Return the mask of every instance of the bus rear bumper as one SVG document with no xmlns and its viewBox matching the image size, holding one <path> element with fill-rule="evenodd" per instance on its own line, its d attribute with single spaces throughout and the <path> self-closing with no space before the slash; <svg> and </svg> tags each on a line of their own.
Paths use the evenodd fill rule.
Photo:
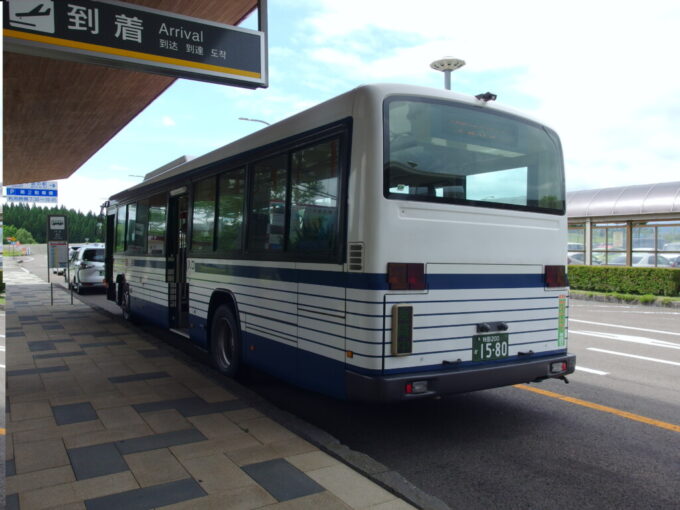
<svg viewBox="0 0 680 510">
<path fill-rule="evenodd" d="M 369 376 L 348 371 L 346 372 L 347 396 L 350 400 L 386 401 L 396 401 L 468 392 L 522 383 L 537 382 L 550 378 L 558 378 L 573 373 L 575 369 L 575 355 L 571 354 L 550 356 L 514 363 L 459 369 L 443 372 L 420 372 L 383 376 Z M 407 393 L 406 388 L 409 383 L 419 383 L 426 380 L 426 391 L 419 393 Z M 566 370 L 554 373 L 550 368 L 556 363 L 566 363 Z"/>
</svg>

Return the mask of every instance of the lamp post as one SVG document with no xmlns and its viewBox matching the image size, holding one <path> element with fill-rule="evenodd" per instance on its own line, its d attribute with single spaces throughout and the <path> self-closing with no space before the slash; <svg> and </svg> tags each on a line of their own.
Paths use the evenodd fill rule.
<svg viewBox="0 0 680 510">
<path fill-rule="evenodd" d="M 268 126 L 271 125 L 271 124 L 263 120 L 250 118 L 240 117 L 239 116 L 238 120 L 263 123 Z"/>
<path fill-rule="evenodd" d="M 435 61 L 430 64 L 431 68 L 439 71 L 444 72 L 445 78 L 445 89 L 450 91 L 451 87 L 451 72 L 456 70 L 464 66 L 465 62 L 464 60 L 450 57 L 445 57 Z"/>
</svg>

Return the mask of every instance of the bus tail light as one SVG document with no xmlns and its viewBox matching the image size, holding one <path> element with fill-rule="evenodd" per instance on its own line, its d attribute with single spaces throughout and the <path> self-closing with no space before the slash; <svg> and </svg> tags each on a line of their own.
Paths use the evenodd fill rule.
<svg viewBox="0 0 680 510">
<path fill-rule="evenodd" d="M 388 263 L 388 281 L 390 290 L 425 290 L 426 284 L 424 264 L 420 263 Z"/>
<path fill-rule="evenodd" d="M 566 372 L 567 370 L 567 363 L 565 362 L 555 362 L 550 364 L 550 372 L 553 373 L 557 373 Z"/>
<path fill-rule="evenodd" d="M 566 266 L 562 265 L 552 265 L 548 266 L 545 266 L 545 271 L 544 275 L 545 279 L 545 286 L 549 288 L 552 287 L 564 287 L 568 286 L 568 280 L 566 272 Z"/>
<path fill-rule="evenodd" d="M 408 355 L 412 353 L 413 335 L 413 306 L 409 305 L 398 304 L 393 306 L 392 311 L 392 355 L 399 356 Z"/>
<path fill-rule="evenodd" d="M 422 381 L 414 381 L 406 383 L 404 390 L 406 394 L 419 394 L 424 393 L 428 391 L 428 383 L 427 379 Z"/>
</svg>

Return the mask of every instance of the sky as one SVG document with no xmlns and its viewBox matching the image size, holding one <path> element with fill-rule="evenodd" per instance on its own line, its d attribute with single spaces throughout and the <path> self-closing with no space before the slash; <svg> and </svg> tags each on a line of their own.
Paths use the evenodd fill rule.
<svg viewBox="0 0 680 510">
<path fill-rule="evenodd" d="M 395 82 L 443 88 L 444 75 L 431 69 L 429 63 L 446 55 L 466 60 L 466 66 L 452 74 L 453 91 L 473 95 L 488 91 L 498 94 L 497 102 L 523 111 L 553 127 L 561 137 L 565 159 L 567 191 L 680 180 L 680 72 L 677 67 L 680 44 L 680 2 L 660 0 L 633 2 L 602 0 L 552 2 L 527 0 L 471 2 L 444 0 L 269 0 L 269 89 L 250 90 L 185 80 L 176 82 L 68 179 L 59 181 L 60 204 L 77 209 L 99 212 L 99 206 L 110 195 L 142 181 L 140 176 L 182 155 L 198 156 L 262 128 L 263 124 L 238 120 L 243 116 L 273 123 L 364 83 Z M 257 17 L 251 16 L 242 26 L 256 29 Z"/>
</svg>

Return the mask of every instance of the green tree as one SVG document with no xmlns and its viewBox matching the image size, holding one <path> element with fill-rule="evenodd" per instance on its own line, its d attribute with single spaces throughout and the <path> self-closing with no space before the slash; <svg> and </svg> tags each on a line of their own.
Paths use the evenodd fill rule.
<svg viewBox="0 0 680 510">
<path fill-rule="evenodd" d="M 19 228 L 16 232 L 16 240 L 22 244 L 35 244 L 36 242 L 30 232 L 23 228 Z"/>
</svg>

